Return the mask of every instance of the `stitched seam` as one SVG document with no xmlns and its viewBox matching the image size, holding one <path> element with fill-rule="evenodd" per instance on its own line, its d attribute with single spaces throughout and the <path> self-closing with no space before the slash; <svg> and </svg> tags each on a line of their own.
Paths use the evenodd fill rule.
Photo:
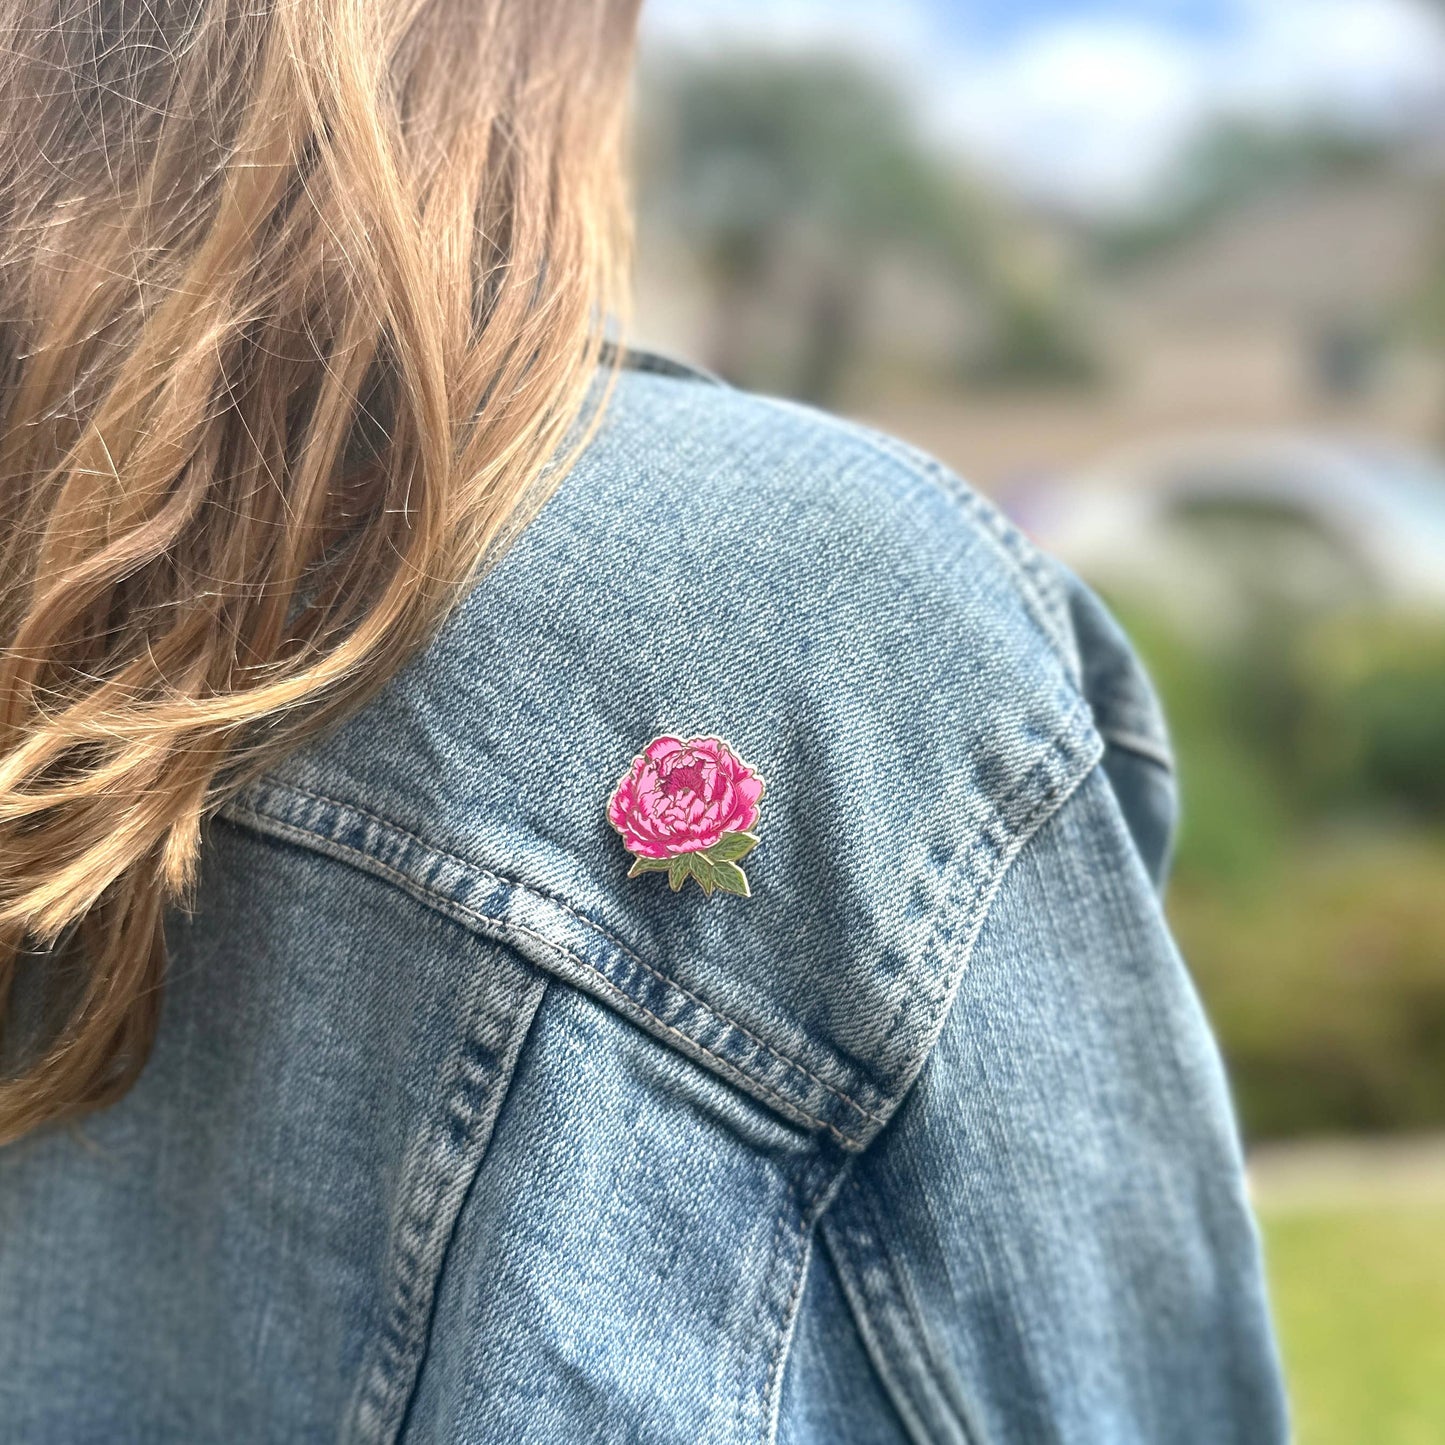
<svg viewBox="0 0 1445 1445">
<path fill-rule="evenodd" d="M 603 938 L 664 985 L 677 991 L 710 1015 L 723 1022 L 783 1064 L 798 1071 L 870 1122 L 881 1125 L 885 1118 L 860 1103 L 797 1060 L 781 1052 L 727 1014 L 647 962 L 626 943 L 561 898 L 519 880 L 513 879 L 434 846 L 423 838 L 361 805 L 338 800 L 295 784 L 267 781 L 266 786 L 295 793 L 339 810 L 364 816 L 385 830 L 414 842 L 431 857 L 451 862 L 471 874 L 481 876 L 543 900 L 559 908 Z M 261 808 L 243 800 L 237 803 L 257 816 L 269 816 Z M 302 829 L 315 838 L 327 836 Z M 444 896 L 430 889 L 426 890 L 434 897 Z"/>
<path fill-rule="evenodd" d="M 361 1398 L 361 1415 L 371 1414 L 371 1435 L 378 1440 L 395 1438 L 418 1378 L 434 1306 L 440 1266 L 455 1230 L 456 1218 L 444 1239 L 432 1240 L 447 1193 L 447 1177 L 434 1180 L 423 1201 L 413 1199 L 395 1246 L 387 1251 L 390 1280 L 387 1311 L 378 1343 L 379 1356 L 372 1359 Z M 447 1122 L 466 1095 L 465 1051 L 472 1043 L 476 1019 L 470 1020 L 460 1048 L 455 1080 L 426 1137 L 429 1145 L 446 1132 Z M 466 1105 L 469 1133 L 484 1119 L 507 1070 L 502 1060 L 480 1088 L 480 1098 Z M 542 993 L 523 990 L 514 995 L 498 1031 L 511 1040 L 524 1008 L 530 1003 L 534 1012 Z M 467 1180 L 480 1168 L 489 1140 L 482 1147 Z M 408 1248 L 408 1236 L 418 1244 Z"/>
<path fill-rule="evenodd" d="M 761 1402 L 763 1445 L 773 1445 L 781 1403 L 780 1399 L 788 1346 L 794 1336 L 799 1303 L 806 1281 L 814 1233 L 833 1198 L 835 1189 L 852 1160 L 845 1159 L 835 1167 L 818 1160 L 812 1172 L 818 1179 L 817 1189 L 809 1191 L 807 1177 L 800 1177 L 796 1184 L 789 1183 L 788 1197 L 799 1213 L 797 1230 L 799 1246 L 792 1284 L 779 1319 L 778 1333 L 772 1348 Z M 786 1203 L 779 1221 L 780 1230 L 785 1223 Z"/>
<path fill-rule="evenodd" d="M 279 819 L 238 801 L 229 806 L 234 810 L 248 813 L 256 819 L 303 838 L 313 839 L 365 863 L 366 867 L 398 883 L 415 896 L 423 896 L 446 911 L 453 910 L 502 932 L 529 936 L 596 977 L 606 991 L 652 1021 L 666 1033 L 681 1040 L 714 1061 L 731 1076 L 738 1077 L 793 1116 L 830 1133 L 842 1146 L 857 1149 L 863 1141 L 838 1130 L 832 1123 L 818 1117 L 696 1039 L 667 1023 L 621 988 L 592 963 L 557 941 L 521 924 L 488 915 L 442 893 L 368 853 L 290 821 Z M 671 982 L 658 974 L 663 983 Z M 724 1015 L 713 1013 L 721 1021 Z"/>
<path fill-rule="evenodd" d="M 982 1438 L 973 1428 L 941 1376 L 939 1366 L 928 1354 L 926 1336 L 920 1335 L 899 1289 L 892 1261 L 876 1228 L 876 1215 L 861 1198 L 861 1186 L 851 1190 L 858 1211 L 871 1217 L 847 1219 L 837 1231 L 824 1231 L 824 1242 L 832 1259 L 850 1312 L 876 1376 L 911 1438 L 924 1445 L 937 1440 L 934 1424 L 942 1417 L 952 1421 L 963 1443 Z M 883 1286 L 877 1294 L 862 1283 L 870 1265 L 883 1273 Z M 856 1255 L 867 1256 L 868 1265 L 858 1267 Z"/>
<path fill-rule="evenodd" d="M 629 345 L 607 339 L 603 344 L 599 359 L 600 364 L 610 364 L 614 357 L 619 357 L 622 369 L 674 378 L 701 382 L 724 388 L 728 385 L 724 379 L 705 369 L 650 347 Z"/>
<path fill-rule="evenodd" d="M 952 473 L 935 459 L 923 455 L 914 457 L 913 465 L 945 497 L 971 514 L 1026 585 L 1021 590 L 1026 604 L 1036 623 L 1049 637 L 1054 651 L 1077 686 L 1081 681 L 1081 661 L 1069 650 L 1065 607 L 1062 599 L 1051 585 L 1041 557 L 1026 550 L 1026 544 L 1007 530 L 1003 521 L 984 501 L 965 486 L 960 486 Z"/>
<path fill-rule="evenodd" d="M 775 1218 L 769 1239 L 765 1277 L 770 1279 L 781 1249 L 787 1228 L 788 1204 L 795 1199 L 794 1187 L 789 1179 L 784 1175 L 785 1193 L 784 1201 Z M 731 1435 L 741 1437 L 744 1408 L 751 1398 L 746 1385 L 749 1350 L 743 1349 L 738 1351 L 738 1359 L 733 1373 L 734 1403 Z M 766 1413 L 763 1414 L 763 1428 L 766 1432 Z"/>
<path fill-rule="evenodd" d="M 883 1243 L 883 1236 L 874 1202 L 860 1189 L 854 1192 L 858 1205 L 868 1219 L 873 1252 L 887 1281 L 887 1288 L 893 1299 L 894 1310 L 903 1323 L 914 1355 L 931 1381 L 941 1403 L 948 1411 L 965 1439 L 973 1439 L 976 1433 L 970 1426 L 962 1399 L 957 1397 L 955 1387 L 940 1365 L 930 1336 L 918 1312 L 915 1299 L 904 1288 L 891 1255 Z"/>
<path fill-rule="evenodd" d="M 804 1283 L 809 1255 L 808 1239 L 812 1222 L 806 1212 L 800 1212 L 797 1234 L 798 1243 L 793 1282 L 781 1315 L 777 1335 L 770 1357 L 761 1404 L 762 1408 L 762 1445 L 770 1445 L 774 1438 L 772 1426 L 774 1414 L 774 1390 L 781 1387 L 781 1366 L 786 1354 L 785 1347 L 792 1334 L 792 1326 Z"/>
<path fill-rule="evenodd" d="M 858 1277 L 847 1236 L 856 1233 L 856 1223 L 830 1229 L 825 1219 L 820 1234 L 836 1274 L 842 1294 L 876 1379 L 915 1445 L 931 1445 L 929 1425 L 920 1414 L 916 1394 L 899 1375 L 899 1357 L 880 1333 L 875 1312 L 869 1308 L 870 1300 Z"/>
<path fill-rule="evenodd" d="M 521 1036 L 509 1041 L 509 1057 L 494 1077 L 478 1112 L 481 1117 L 490 1116 L 486 1125 L 487 1135 L 481 1151 L 473 1161 L 458 1195 L 450 1226 L 437 1252 L 424 1318 L 420 1324 L 417 1355 L 393 1436 L 395 1441 L 405 1434 L 432 1344 L 443 1278 L 454 1251 L 462 1219 L 490 1152 L 502 1103 L 511 1086 L 520 1054 L 532 1029 L 548 988 L 556 985 L 556 980 L 543 973 L 530 1006 Z M 510 1034 L 526 1008 L 520 1002 L 507 1029 Z M 499 1092 L 494 1087 L 499 1081 L 503 1086 Z M 455 920 L 460 928 L 466 926 Z"/>
<path fill-rule="evenodd" d="M 690 365 L 652 352 L 628 350 L 624 366 L 643 373 L 719 386 L 725 385 L 722 379 Z"/>
<path fill-rule="evenodd" d="M 939 989 L 924 1018 L 918 1042 L 896 1077 L 902 1082 L 914 1076 L 934 1044 L 937 1025 L 971 957 L 973 946 L 1012 862 L 1044 821 L 1056 812 L 1098 763 L 1103 741 L 1092 723 L 1086 702 L 1080 697 L 1064 731 L 1055 738 L 1051 751 L 1038 759 L 993 810 L 993 824 L 1002 827 L 1006 837 L 999 847 L 999 858 L 986 887 L 975 891 L 972 907 L 962 916 L 963 942 L 958 963 L 942 975 Z M 1037 775 L 1049 773 L 1063 751 L 1073 752 L 1091 737 L 1100 746 L 1086 767 L 1049 779 L 1043 795 L 1016 828 L 1010 828 L 1002 814 L 1034 784 Z M 957 866 L 953 867 L 950 897 L 964 876 Z M 1087 733 L 1075 737 L 1076 727 L 1087 719 Z"/>
</svg>

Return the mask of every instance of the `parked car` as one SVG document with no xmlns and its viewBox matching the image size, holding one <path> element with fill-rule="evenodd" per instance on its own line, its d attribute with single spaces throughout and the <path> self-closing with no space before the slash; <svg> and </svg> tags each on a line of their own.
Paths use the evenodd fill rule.
<svg viewBox="0 0 1445 1445">
<path fill-rule="evenodd" d="M 1390 442 L 1278 433 L 1196 435 L 1128 449 L 1075 476 L 1033 486 L 1004 503 L 1041 544 L 1106 591 L 1121 591 L 1167 609 L 1188 629 L 1216 634 L 1256 625 L 1262 612 L 1297 612 L 1376 605 L 1445 614 L 1445 465 L 1423 452 Z"/>
</svg>

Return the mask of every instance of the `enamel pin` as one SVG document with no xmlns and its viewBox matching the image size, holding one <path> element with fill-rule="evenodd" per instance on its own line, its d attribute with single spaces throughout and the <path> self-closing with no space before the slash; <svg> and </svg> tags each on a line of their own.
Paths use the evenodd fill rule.
<svg viewBox="0 0 1445 1445">
<path fill-rule="evenodd" d="M 751 890 L 739 862 L 758 844 L 756 829 L 764 782 L 725 742 L 715 737 L 696 737 L 686 741 L 666 735 L 649 743 L 617 785 L 608 802 L 607 817 L 635 859 L 627 877 L 666 871 L 671 889 L 678 892 L 692 876 L 708 897 L 716 890 L 747 897 Z"/>
</svg>

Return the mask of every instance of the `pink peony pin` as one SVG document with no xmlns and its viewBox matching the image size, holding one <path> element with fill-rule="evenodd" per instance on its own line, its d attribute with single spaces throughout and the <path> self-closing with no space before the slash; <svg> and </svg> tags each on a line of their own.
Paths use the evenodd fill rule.
<svg viewBox="0 0 1445 1445">
<path fill-rule="evenodd" d="M 670 888 L 676 893 L 692 876 L 710 898 L 715 889 L 745 897 L 750 896 L 749 883 L 739 863 L 760 841 L 755 834 L 764 782 L 721 738 L 703 736 L 686 740 L 666 735 L 650 742 L 619 782 L 608 802 L 607 817 L 635 859 L 627 877 L 655 871 L 667 871 Z"/>
</svg>

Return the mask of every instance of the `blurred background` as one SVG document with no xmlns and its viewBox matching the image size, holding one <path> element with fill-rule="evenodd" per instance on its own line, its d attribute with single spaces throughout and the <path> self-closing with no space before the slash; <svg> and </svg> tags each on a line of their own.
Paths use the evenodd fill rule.
<svg viewBox="0 0 1445 1445">
<path fill-rule="evenodd" d="M 747 386 L 806 399 L 904 435 L 941 457 L 1098 588 L 1130 629 L 1164 696 L 1181 762 L 1185 815 L 1169 905 L 1174 927 L 1225 1049 L 1245 1132 L 1302 1445 L 1445 1441 L 1445 0 L 647 0 L 639 103 L 639 341 L 677 352 Z"/>
</svg>

